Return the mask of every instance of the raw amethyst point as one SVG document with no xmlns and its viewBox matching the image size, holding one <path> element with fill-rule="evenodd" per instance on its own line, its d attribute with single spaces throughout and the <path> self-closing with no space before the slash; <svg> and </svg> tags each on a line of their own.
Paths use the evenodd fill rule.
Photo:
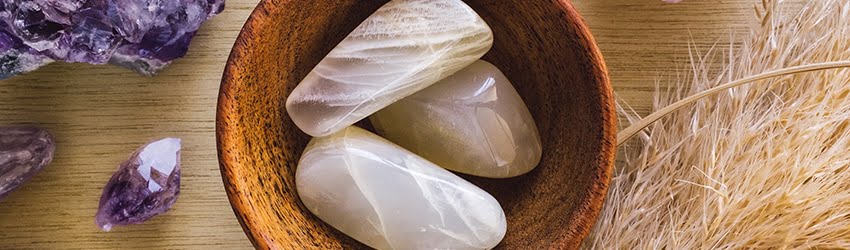
<svg viewBox="0 0 850 250">
<path fill-rule="evenodd" d="M 16 126 L 12 127 L 0 127 L 0 201 L 4 198 L 11 192 L 33 177 L 52 161 L 55 149 L 55 145 L 54 140 L 47 130 L 35 127 Z"/>
<path fill-rule="evenodd" d="M 96 215 L 96 223 L 103 231 L 110 231 L 114 225 L 140 224 L 157 215 L 164 213 L 170 209 L 177 199 L 180 191 L 180 156 L 181 140 L 176 138 L 165 138 L 145 145 L 134 152 L 129 159 L 121 164 L 104 188 L 99 205 L 99 209 Z"/>
</svg>

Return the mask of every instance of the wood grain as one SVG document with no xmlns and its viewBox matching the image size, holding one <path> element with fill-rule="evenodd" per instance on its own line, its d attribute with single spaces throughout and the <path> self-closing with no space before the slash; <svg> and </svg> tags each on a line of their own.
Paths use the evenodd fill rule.
<svg viewBox="0 0 850 250">
<path fill-rule="evenodd" d="M 222 69 L 237 34 L 258 0 L 229 0 L 225 12 L 205 25 L 192 45 L 188 57 L 178 61 L 159 76 L 152 78 L 142 77 L 120 68 L 69 64 L 55 64 L 36 72 L 0 82 L 0 124 L 26 123 L 39 124 L 49 128 L 57 138 L 58 148 L 54 163 L 19 190 L 0 203 L 0 248 L 55 249 L 59 248 L 122 249 L 148 247 L 156 249 L 246 249 L 251 247 L 228 203 L 221 180 L 215 148 L 215 108 Z M 683 68 L 687 59 L 688 41 L 692 39 L 694 48 L 704 52 L 716 42 L 728 42 L 731 34 L 740 39 L 751 16 L 754 0 L 692 1 L 673 5 L 654 0 L 574 0 L 576 7 L 586 20 L 597 40 L 608 65 L 615 92 L 640 113 L 648 114 L 657 76 L 672 76 L 672 69 Z M 152 138 L 178 136 L 184 139 L 183 193 L 172 211 L 143 225 L 117 229 L 109 233 L 100 233 L 92 221 L 101 189 L 114 169 L 137 147 Z M 660 81 L 661 86 L 671 85 L 669 81 Z"/>
<path fill-rule="evenodd" d="M 603 202 L 613 167 L 616 138 L 616 116 L 612 89 L 600 51 L 578 13 L 568 1 L 482 0 L 466 0 L 468 4 L 490 25 L 494 38 L 493 48 L 482 58 L 500 68 L 515 86 L 536 120 L 543 145 L 542 161 L 535 170 L 519 177 L 501 180 L 465 177 L 497 198 L 504 209 L 508 226 L 507 234 L 497 249 L 577 248 L 595 222 Z M 310 246 L 322 249 L 350 249 L 364 246 L 330 227 L 311 214 L 298 199 L 295 187 L 295 172 L 299 158 L 310 138 L 296 127 L 284 106 L 286 98 L 316 64 L 369 14 L 387 1 L 381 0 L 294 0 L 285 2 L 265 2 L 254 12 L 237 40 L 222 80 L 216 131 L 219 145 L 219 154 L 227 192 L 238 216 L 249 237 L 258 248 L 293 249 Z"/>
</svg>

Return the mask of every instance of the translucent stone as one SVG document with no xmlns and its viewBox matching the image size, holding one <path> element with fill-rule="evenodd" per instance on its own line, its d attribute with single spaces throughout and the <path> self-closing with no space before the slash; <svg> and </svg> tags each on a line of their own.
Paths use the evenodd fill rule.
<svg viewBox="0 0 850 250">
<path fill-rule="evenodd" d="M 493 37 L 490 28 L 474 11 L 460 0 L 397 0 L 389 2 L 368 18 L 324 58 L 291 93 L 287 100 L 286 109 L 295 124 L 305 132 L 313 136 L 326 136 L 349 126 L 394 102 L 426 87 L 450 75 L 472 63 L 486 53 L 492 45 Z"/>
<path fill-rule="evenodd" d="M 180 192 L 180 164 L 181 140 L 176 138 L 165 138 L 145 145 L 134 152 L 128 160 L 122 163 L 104 188 L 95 220 L 97 225 L 104 231 L 110 231 L 113 226 L 118 225 L 140 224 L 160 214 L 167 212 L 176 201 Z"/>
<path fill-rule="evenodd" d="M 490 63 L 479 60 L 468 67 L 430 87 L 391 105 L 369 118 L 379 134 L 405 148 L 447 169 L 473 175 L 494 178 L 505 178 L 517 176 L 529 172 L 538 165 L 541 157 L 541 143 L 536 125 L 527 107 L 513 86 L 501 71 Z"/>
<path fill-rule="evenodd" d="M 350 127 L 328 137 L 313 138 L 303 154 L 296 173 L 297 191 L 304 205 L 321 219 L 342 232 L 365 244 L 378 249 L 488 249 L 498 245 L 506 231 L 505 215 L 498 202 L 490 195 L 474 185 L 420 157 L 376 135 L 356 127 Z"/>
</svg>

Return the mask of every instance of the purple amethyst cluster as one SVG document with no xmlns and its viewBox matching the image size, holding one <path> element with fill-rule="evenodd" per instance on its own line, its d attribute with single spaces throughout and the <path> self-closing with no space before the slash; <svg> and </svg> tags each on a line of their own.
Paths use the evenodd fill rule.
<svg viewBox="0 0 850 250">
<path fill-rule="evenodd" d="M 221 12 L 224 7 L 224 0 L 0 0 L 0 79 L 31 71 L 54 61 L 77 62 L 96 64 L 110 63 L 126 67 L 145 75 L 153 75 L 175 59 L 185 55 L 191 40 L 202 23 Z"/>
</svg>

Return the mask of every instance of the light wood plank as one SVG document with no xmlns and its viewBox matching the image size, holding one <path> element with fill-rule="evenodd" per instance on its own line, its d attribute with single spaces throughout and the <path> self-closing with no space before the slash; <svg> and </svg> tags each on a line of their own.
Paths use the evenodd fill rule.
<svg viewBox="0 0 850 250">
<path fill-rule="evenodd" d="M 0 248 L 28 248 L 47 249 L 64 248 L 105 249 L 151 248 L 244 249 L 250 246 L 230 208 L 221 182 L 215 150 L 214 115 L 220 77 L 231 46 L 239 30 L 258 0 L 230 0 L 224 13 L 207 24 L 198 35 L 187 57 L 178 61 L 158 77 L 147 78 L 119 68 L 76 64 L 55 64 L 33 73 L 0 82 L 0 124 L 33 123 L 49 128 L 57 138 L 58 150 L 53 164 L 22 188 L 0 203 Z M 731 34 L 740 37 L 745 34 L 755 0 L 692 1 L 681 4 L 664 4 L 657 0 L 575 0 L 577 7 L 584 15 L 599 43 L 608 64 L 617 94 L 643 115 L 649 112 L 656 79 L 686 66 L 689 39 L 695 49 L 704 51 L 717 42 L 729 44 Z M 100 232 L 93 221 L 102 187 L 120 162 L 137 147 L 149 140 L 168 136 L 183 137 L 183 187 L 181 196 L 172 211 L 143 225 L 120 228 L 108 233 Z M 670 81 L 660 81 L 661 86 L 669 85 Z"/>
</svg>

